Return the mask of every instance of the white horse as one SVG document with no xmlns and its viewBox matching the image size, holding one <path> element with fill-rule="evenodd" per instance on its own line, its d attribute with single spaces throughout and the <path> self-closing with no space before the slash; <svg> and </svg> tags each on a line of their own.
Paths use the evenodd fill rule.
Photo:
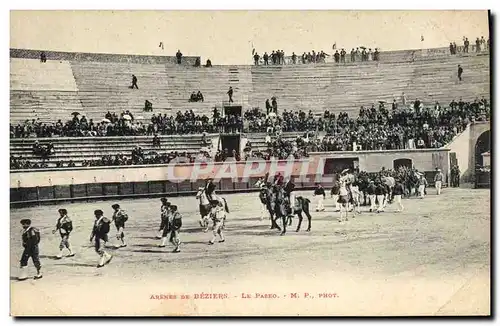
<svg viewBox="0 0 500 326">
<path fill-rule="evenodd" d="M 200 218 L 199 222 L 201 227 L 205 228 L 203 232 L 208 232 L 210 221 L 210 215 L 212 207 L 209 200 L 204 187 L 200 187 L 195 198 L 199 200 L 199 206 Z M 226 199 L 216 195 L 214 190 L 212 198 L 223 202 L 226 213 L 229 213 L 229 210 Z"/>
<path fill-rule="evenodd" d="M 348 214 L 351 210 L 350 209 L 350 201 L 352 200 L 354 204 L 353 210 L 357 208 L 353 214 L 353 219 L 356 213 L 361 214 L 360 207 L 360 200 L 361 194 L 358 186 L 351 185 L 351 191 L 350 193 L 347 187 L 347 180 L 341 180 L 340 183 L 339 197 L 340 207 L 340 217 L 338 221 L 341 222 L 344 220 L 343 216 L 345 215 L 345 221 L 349 220 L 348 219 Z"/>
</svg>

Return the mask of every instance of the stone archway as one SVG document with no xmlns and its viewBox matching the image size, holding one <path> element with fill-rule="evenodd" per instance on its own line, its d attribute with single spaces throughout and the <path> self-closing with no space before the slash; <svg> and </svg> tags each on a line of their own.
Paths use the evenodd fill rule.
<svg viewBox="0 0 500 326">
<path fill-rule="evenodd" d="M 489 129 L 480 135 L 477 140 L 474 148 L 475 174 L 475 188 L 489 187 L 491 182 L 491 175 L 489 171 L 484 169 L 483 164 L 483 160 L 482 153 L 490 152 L 491 148 L 491 134 Z"/>
<path fill-rule="evenodd" d="M 490 130 L 486 130 L 488 131 L 483 132 L 478 138 L 475 145 L 475 153 L 474 151 L 475 159 L 475 167 L 482 167 L 482 154 L 491 150 L 491 135 Z"/>
</svg>

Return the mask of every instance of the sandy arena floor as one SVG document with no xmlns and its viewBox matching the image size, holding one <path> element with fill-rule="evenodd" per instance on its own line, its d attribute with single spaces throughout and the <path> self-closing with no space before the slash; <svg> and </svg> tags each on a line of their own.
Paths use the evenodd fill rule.
<svg viewBox="0 0 500 326">
<path fill-rule="evenodd" d="M 184 216 L 181 237 L 183 243 L 179 254 L 170 253 L 174 247 L 158 248 L 159 240 L 154 239 L 159 223 L 160 199 L 123 200 L 119 203 L 131 216 L 126 227 L 128 247 L 111 251 L 114 257 L 110 264 L 100 269 L 96 268 L 98 258 L 89 239 L 95 209 L 101 208 L 110 217 L 112 201 L 69 204 L 65 205 L 75 225 L 70 240 L 77 256 L 58 260 L 53 258 L 58 252 L 59 234 L 51 235 L 59 206 L 48 206 L 11 210 L 11 314 L 16 315 L 263 315 L 441 315 L 473 314 L 486 315 L 490 313 L 490 190 L 446 189 L 438 196 L 429 188 L 429 196 L 423 200 L 415 199 L 404 200 L 405 212 L 394 214 L 394 206 L 389 205 L 383 214 L 364 212 L 347 222 L 339 223 L 330 198 L 325 201 L 326 211 L 317 213 L 312 206 L 312 232 L 306 232 L 307 220 L 299 233 L 295 233 L 296 219 L 286 235 L 281 238 L 276 230 L 269 230 L 269 219 L 259 220 L 260 208 L 257 193 L 226 195 L 231 211 L 225 229 L 226 243 L 208 246 L 212 233 L 203 233 L 198 224 L 197 200 L 193 197 L 171 198 Z M 41 280 L 17 281 L 19 259 L 22 253 L 20 218 L 31 218 L 42 233 L 41 253 L 44 276 Z M 206 298 L 206 293 L 220 294 L 218 299 Z M 30 260 L 29 267 L 30 275 L 34 276 L 35 270 Z M 315 202 L 310 191 L 301 193 Z M 115 242 L 115 229 L 109 237 Z"/>
</svg>

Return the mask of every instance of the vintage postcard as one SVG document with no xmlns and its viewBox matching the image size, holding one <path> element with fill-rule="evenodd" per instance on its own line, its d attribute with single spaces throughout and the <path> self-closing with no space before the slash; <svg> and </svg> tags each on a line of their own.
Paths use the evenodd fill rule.
<svg viewBox="0 0 500 326">
<path fill-rule="evenodd" d="M 491 102 L 490 11 L 10 11 L 10 291 L 11 316 L 491 316 L 490 116 Z"/>
</svg>

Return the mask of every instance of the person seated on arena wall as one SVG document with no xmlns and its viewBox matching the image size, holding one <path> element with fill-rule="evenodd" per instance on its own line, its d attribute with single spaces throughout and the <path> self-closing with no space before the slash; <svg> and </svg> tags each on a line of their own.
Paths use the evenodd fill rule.
<svg viewBox="0 0 500 326">
<path fill-rule="evenodd" d="M 205 66 L 206 67 L 212 67 L 212 63 L 210 59 L 207 59 Z"/>
<path fill-rule="evenodd" d="M 195 59 L 195 62 L 193 66 L 195 67 L 199 67 L 201 66 L 201 62 L 199 57 Z"/>
</svg>

